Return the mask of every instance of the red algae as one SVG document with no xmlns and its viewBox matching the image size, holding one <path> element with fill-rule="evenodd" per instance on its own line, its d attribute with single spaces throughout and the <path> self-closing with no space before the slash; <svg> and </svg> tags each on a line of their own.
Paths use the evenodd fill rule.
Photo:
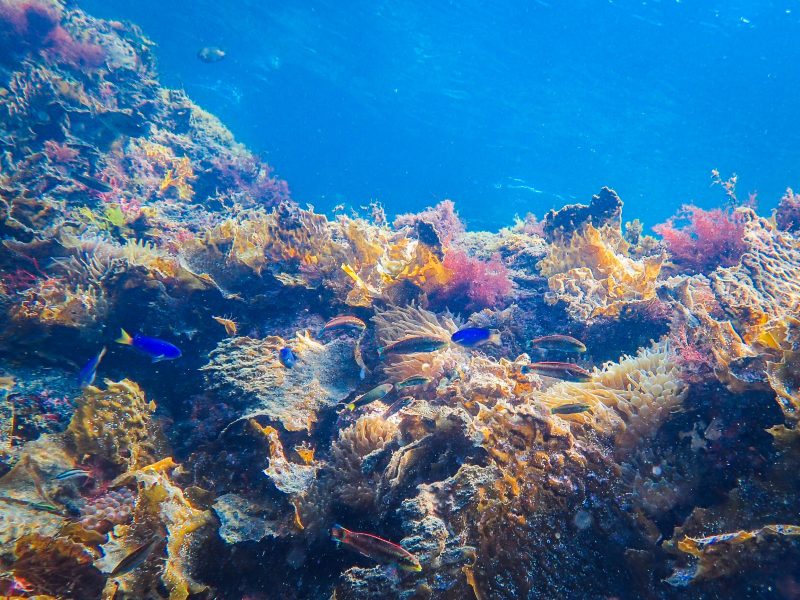
<svg viewBox="0 0 800 600">
<path fill-rule="evenodd" d="M 721 266 L 725 267 L 735 265 L 747 248 L 744 239 L 744 224 L 741 217 L 734 211 L 719 209 L 705 210 L 692 205 L 684 205 L 679 213 L 664 223 L 654 226 L 654 231 L 663 237 L 674 262 L 678 265 L 693 271 L 706 272 Z"/>
</svg>

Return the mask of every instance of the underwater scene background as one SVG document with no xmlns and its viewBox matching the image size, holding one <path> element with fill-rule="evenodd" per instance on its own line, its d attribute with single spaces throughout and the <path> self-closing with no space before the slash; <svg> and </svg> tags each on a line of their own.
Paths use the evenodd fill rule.
<svg viewBox="0 0 800 600">
<path fill-rule="evenodd" d="M 0 0 L 0 598 L 229 599 L 800 598 L 800 435 L 800 195 L 787 188 L 798 178 L 797 19 L 795 3 L 608 2 L 471 4 L 372 3 L 332 4 L 62 2 L 58 0 Z"/>
</svg>

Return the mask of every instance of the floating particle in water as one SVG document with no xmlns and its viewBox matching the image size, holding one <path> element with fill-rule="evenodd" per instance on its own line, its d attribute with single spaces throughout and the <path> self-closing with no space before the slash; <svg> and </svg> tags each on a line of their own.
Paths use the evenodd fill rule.
<svg viewBox="0 0 800 600">
<path fill-rule="evenodd" d="M 593 522 L 593 518 L 591 514 L 584 510 L 578 510 L 575 515 L 573 522 L 578 529 L 582 531 L 587 529 L 591 526 Z"/>
</svg>

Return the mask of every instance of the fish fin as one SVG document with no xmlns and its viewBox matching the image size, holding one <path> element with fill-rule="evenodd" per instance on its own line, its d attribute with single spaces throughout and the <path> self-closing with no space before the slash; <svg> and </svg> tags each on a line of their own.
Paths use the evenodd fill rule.
<svg viewBox="0 0 800 600">
<path fill-rule="evenodd" d="M 351 411 L 355 410 L 356 406 L 355 403 L 351 402 L 346 405 L 346 408 Z"/>
<path fill-rule="evenodd" d="M 132 345 L 133 338 L 123 329 L 121 329 L 121 334 L 119 338 L 115 340 L 118 343 L 125 345 Z"/>
<path fill-rule="evenodd" d="M 386 350 L 386 347 L 380 347 L 378 348 L 377 349 L 377 353 L 379 358 L 382 359 L 384 358 L 384 354 Z"/>
<path fill-rule="evenodd" d="M 153 356 L 151 360 L 152 363 L 154 363 L 162 361 L 166 359 L 165 355 L 162 354 L 162 355 Z"/>
<path fill-rule="evenodd" d="M 500 332 L 496 330 L 493 330 L 490 335 L 488 341 L 493 344 L 498 346 L 502 345 L 502 340 Z"/>
</svg>

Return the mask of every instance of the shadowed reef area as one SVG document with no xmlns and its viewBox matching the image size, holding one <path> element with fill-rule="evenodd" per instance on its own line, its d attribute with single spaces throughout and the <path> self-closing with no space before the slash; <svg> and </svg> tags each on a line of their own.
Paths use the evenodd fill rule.
<svg viewBox="0 0 800 600">
<path fill-rule="evenodd" d="M 658 240 L 622 218 L 622 200 L 608 187 L 582 203 L 517 221 L 496 233 L 466 230 L 451 201 L 391 220 L 377 203 L 357 213 L 320 214 L 292 200 L 288 185 L 183 92 L 160 87 L 149 40 L 132 24 L 98 20 L 55 1 L 0 2 L 0 595 L 26 598 L 417 599 L 798 597 L 800 586 L 800 436 L 800 197 L 789 190 L 774 215 L 761 215 L 736 200 L 735 181 L 715 177 L 728 208 L 706 211 L 690 206 L 657 228 Z M 404 571 L 376 550 L 368 557 L 333 543 L 328 530 L 335 524 L 400 544 L 422 567 Z M 479 347 L 450 340 L 466 327 L 500 334 Z M 393 389 L 370 403 L 362 395 L 387 382 Z M 421 340 L 430 346 L 414 353 L 397 350 Z M 353 318 L 324 327 L 342 314 Z"/>
</svg>

